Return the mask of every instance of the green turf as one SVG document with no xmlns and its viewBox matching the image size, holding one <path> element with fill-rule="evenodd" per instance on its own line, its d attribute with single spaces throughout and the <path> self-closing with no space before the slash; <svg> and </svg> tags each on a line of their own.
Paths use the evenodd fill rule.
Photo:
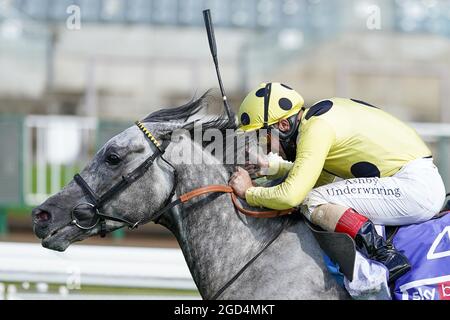
<svg viewBox="0 0 450 320">
<path fill-rule="evenodd" d="M 60 168 L 59 190 L 69 182 L 70 182 L 73 177 L 73 173 L 80 172 L 80 166 L 74 165 L 76 166 L 71 166 L 61 165 Z M 45 170 L 45 181 L 46 179 L 45 193 L 51 194 L 51 187 L 52 171 L 50 165 L 46 165 Z M 36 165 L 33 165 L 31 172 L 31 193 L 37 193 L 37 174 L 38 170 Z"/>
</svg>

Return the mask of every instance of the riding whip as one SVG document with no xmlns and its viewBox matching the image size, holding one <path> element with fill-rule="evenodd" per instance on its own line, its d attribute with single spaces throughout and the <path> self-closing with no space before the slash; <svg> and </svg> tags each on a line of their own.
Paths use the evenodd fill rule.
<svg viewBox="0 0 450 320">
<path fill-rule="evenodd" d="M 217 49 L 213 25 L 211 17 L 210 11 L 211 10 L 207 9 L 203 11 L 203 15 L 208 38 L 209 45 L 213 59 L 220 88 L 224 105 L 228 118 L 232 120 L 232 114 L 227 99 L 224 89 L 220 73 L 218 60 L 217 53 Z"/>
</svg>

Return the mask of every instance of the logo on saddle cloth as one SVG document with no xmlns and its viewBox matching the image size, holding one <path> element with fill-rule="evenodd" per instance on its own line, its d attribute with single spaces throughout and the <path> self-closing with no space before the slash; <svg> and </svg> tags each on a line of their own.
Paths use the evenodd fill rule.
<svg viewBox="0 0 450 320">
<path fill-rule="evenodd" d="M 423 280 L 423 282 L 419 281 L 415 283 L 410 283 L 402 288 L 402 300 L 450 300 L 450 277 L 441 277 L 443 278 L 427 279 Z"/>
<path fill-rule="evenodd" d="M 394 298 L 404 300 L 450 300 L 450 214 L 447 214 L 438 219 L 433 219 L 423 223 L 407 226 L 400 228 L 394 239 L 394 245 L 408 257 L 413 267 L 411 271 L 397 280 L 395 284 Z"/>
<path fill-rule="evenodd" d="M 428 260 L 437 259 L 450 256 L 450 226 L 448 226 L 444 228 L 444 229 L 436 238 L 434 241 L 427 254 L 427 258 Z M 440 247 L 444 247 L 440 249 Z"/>
</svg>

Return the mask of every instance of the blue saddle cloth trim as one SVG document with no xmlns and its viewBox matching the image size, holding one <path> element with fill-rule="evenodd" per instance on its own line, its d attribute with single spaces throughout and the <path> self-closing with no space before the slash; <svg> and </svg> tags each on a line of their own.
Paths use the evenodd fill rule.
<svg viewBox="0 0 450 320">
<path fill-rule="evenodd" d="M 331 260 L 327 254 L 323 253 L 323 258 L 326 266 L 331 275 L 332 275 L 339 285 L 344 288 L 344 275 L 340 270 L 339 265 Z"/>
</svg>

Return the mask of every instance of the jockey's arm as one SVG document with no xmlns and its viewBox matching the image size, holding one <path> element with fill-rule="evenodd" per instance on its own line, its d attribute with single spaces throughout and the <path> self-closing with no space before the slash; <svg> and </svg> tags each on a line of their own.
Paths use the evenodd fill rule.
<svg viewBox="0 0 450 320">
<path fill-rule="evenodd" d="M 274 180 L 286 176 L 293 167 L 294 163 L 286 160 L 277 154 L 270 152 L 267 157 L 268 164 L 268 168 L 262 168 L 259 174 L 262 176 L 266 176 L 267 179 Z"/>
<path fill-rule="evenodd" d="M 251 205 L 265 207 L 273 209 L 281 210 L 295 207 L 302 203 L 306 196 L 316 184 L 321 173 L 330 148 L 335 139 L 335 133 L 331 126 L 324 120 L 316 118 L 311 120 L 303 127 L 301 127 L 300 138 L 298 142 L 296 158 L 290 171 L 288 176 L 284 182 L 274 187 L 255 187 L 249 188 L 246 192 L 246 200 Z"/>
<path fill-rule="evenodd" d="M 294 163 L 286 160 L 277 154 L 271 152 L 268 155 L 268 164 L 269 162 L 268 168 L 261 169 L 260 174 L 262 176 L 266 176 L 267 179 L 271 180 L 275 180 L 282 177 L 286 176 L 293 167 Z M 314 188 L 328 184 L 332 183 L 337 177 L 325 171 L 322 171 L 314 187 Z"/>
<path fill-rule="evenodd" d="M 333 183 L 336 178 L 337 177 L 325 171 L 322 171 L 322 172 L 317 181 L 314 187 L 314 188 L 322 186 L 328 184 Z"/>
</svg>

